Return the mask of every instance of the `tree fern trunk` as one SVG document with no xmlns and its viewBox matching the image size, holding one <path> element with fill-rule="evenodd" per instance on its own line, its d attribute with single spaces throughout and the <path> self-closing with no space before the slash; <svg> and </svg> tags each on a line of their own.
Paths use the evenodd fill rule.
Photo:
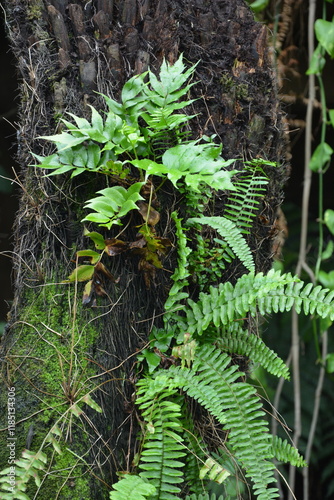
<svg viewBox="0 0 334 500">
<path fill-rule="evenodd" d="M 51 473 L 41 485 L 37 498 L 108 498 L 108 489 L 116 470 L 126 469 L 132 459 L 136 421 L 132 412 L 132 378 L 136 349 L 144 345 L 153 322 L 158 325 L 170 284 L 170 272 L 175 266 L 175 251 L 171 253 L 148 287 L 135 260 L 121 256 L 110 260 L 110 270 L 118 281 L 107 285 L 108 298 L 97 297 L 97 307 L 85 308 L 81 305 L 82 288 L 59 283 L 73 270 L 76 251 L 89 246 L 82 234 L 82 203 L 103 187 L 100 178 L 82 177 L 69 181 L 68 177 L 47 177 L 28 165 L 33 164 L 31 152 L 45 156 L 51 152 L 39 137 L 59 132 L 59 118 L 68 112 L 85 117 L 90 117 L 89 103 L 99 109 L 104 105 L 96 91 L 117 98 L 121 87 L 129 77 L 150 67 L 157 71 L 164 57 L 172 64 L 181 52 L 190 64 L 200 60 L 194 78 L 200 82 L 194 88 L 194 136 L 217 134 L 224 146 L 223 157 L 251 159 L 257 156 L 282 163 L 282 135 L 280 118 L 267 50 L 266 29 L 255 21 L 243 0 L 224 0 L 178 1 L 94 0 L 89 2 L 60 0 L 8 0 L 5 4 L 8 35 L 16 58 L 20 83 L 20 115 L 17 159 L 21 167 L 22 196 L 15 226 L 15 297 L 10 319 L 2 345 L 2 373 L 1 420 L 7 413 L 7 387 L 16 387 L 16 459 L 25 447 L 36 452 L 52 425 L 81 396 L 95 388 L 92 397 L 104 409 L 101 415 L 87 405 L 80 416 L 71 413 L 59 423 L 64 451 L 59 457 L 50 444 L 46 449 Z M 281 200 L 281 189 L 285 174 L 284 165 L 272 170 L 268 194 L 250 237 L 258 271 L 269 269 L 276 210 Z M 160 233 L 173 240 L 173 231 L 169 221 L 176 194 L 171 190 L 162 197 Z M 2 420 L 0 468 L 7 466 L 7 419 Z M 218 215 L 223 210 L 225 198 L 223 194 L 215 200 Z M 237 279 L 241 271 L 235 268 L 228 270 L 226 278 Z M 28 494 L 32 498 L 36 487 L 31 479 Z M 128 229 L 128 237 L 134 237 L 136 229 Z"/>
</svg>

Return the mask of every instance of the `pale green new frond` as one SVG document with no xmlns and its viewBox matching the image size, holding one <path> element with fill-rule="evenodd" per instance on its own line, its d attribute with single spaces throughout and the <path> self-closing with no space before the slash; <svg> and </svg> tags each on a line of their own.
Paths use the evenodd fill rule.
<svg viewBox="0 0 334 500">
<path fill-rule="evenodd" d="M 192 218 L 187 221 L 191 223 L 198 223 L 204 225 L 208 225 L 217 231 L 221 237 L 222 237 L 247 269 L 252 272 L 256 271 L 251 251 L 241 232 L 238 228 L 235 223 L 223 217 L 206 217 L 202 217 Z"/>
<path fill-rule="evenodd" d="M 206 477 L 211 480 L 216 482 L 219 484 L 221 484 L 232 474 L 226 469 L 212 457 L 208 457 L 200 471 L 200 479 L 204 479 Z"/>
<path fill-rule="evenodd" d="M 133 475 L 127 474 L 119 481 L 113 485 L 114 491 L 110 491 L 110 500 L 144 500 L 148 498 L 150 499 L 156 492 L 156 488 L 145 479 L 137 475 Z"/>
</svg>

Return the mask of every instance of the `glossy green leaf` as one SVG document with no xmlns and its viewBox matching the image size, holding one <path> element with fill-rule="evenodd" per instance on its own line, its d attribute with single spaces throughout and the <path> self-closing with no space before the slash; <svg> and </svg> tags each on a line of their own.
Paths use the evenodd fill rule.
<svg viewBox="0 0 334 500">
<path fill-rule="evenodd" d="M 68 133 L 64 132 L 60 133 L 62 134 L 58 134 L 49 136 L 41 136 L 38 138 L 43 139 L 57 143 L 60 147 L 58 148 L 62 150 L 64 149 L 73 147 L 80 144 L 85 141 L 88 137 L 87 135 L 84 135 L 80 137 L 75 137 Z"/>
<path fill-rule="evenodd" d="M 330 109 L 332 110 L 329 110 L 329 115 L 332 127 L 334 127 L 334 109 Z"/>
<path fill-rule="evenodd" d="M 318 278 L 321 284 L 326 288 L 331 289 L 329 290 L 334 290 L 334 270 L 328 273 L 323 270 L 320 270 L 318 276 Z"/>
<path fill-rule="evenodd" d="M 96 232 L 88 232 L 85 228 L 84 235 L 90 238 L 94 243 L 96 248 L 100 250 L 103 250 L 105 247 L 105 240 L 103 236 L 100 233 Z"/>
<path fill-rule="evenodd" d="M 268 5 L 269 4 L 269 0 L 256 0 L 250 4 L 250 8 L 255 12 L 260 12 L 264 10 Z"/>
<path fill-rule="evenodd" d="M 328 144 L 324 142 L 325 143 L 320 143 L 316 148 L 311 158 L 309 165 L 309 167 L 312 171 L 317 172 L 322 171 L 323 169 L 330 160 L 333 153 L 333 151 L 332 147 Z"/>
<path fill-rule="evenodd" d="M 91 264 L 94 264 L 100 260 L 101 256 L 101 254 L 92 250 L 88 249 L 87 250 L 83 250 L 77 251 L 76 255 L 79 257 L 89 257 Z"/>
<path fill-rule="evenodd" d="M 327 209 L 324 214 L 324 220 L 326 225 L 330 232 L 334 235 L 334 210 L 330 209 Z"/>
<path fill-rule="evenodd" d="M 91 394 L 86 394 L 82 399 L 83 402 L 99 413 L 102 413 L 103 411 L 101 407 L 96 403 L 90 395 Z"/>
<path fill-rule="evenodd" d="M 325 250 L 323 251 L 321 256 L 322 260 L 326 260 L 332 257 L 334 249 L 334 244 L 333 240 L 330 240 L 327 245 Z M 334 229 L 334 223 L 333 225 L 333 231 Z"/>
<path fill-rule="evenodd" d="M 92 276 L 94 272 L 95 267 L 92 265 L 80 265 L 71 273 L 67 279 L 62 282 L 66 283 L 73 282 L 77 281 L 80 282 L 89 280 Z"/>
<path fill-rule="evenodd" d="M 316 49 L 312 55 L 312 56 L 309 68 L 306 72 L 307 75 L 316 74 L 321 74 L 326 62 L 326 60 L 323 54 L 324 50 L 320 43 Z"/>
<path fill-rule="evenodd" d="M 319 42 L 325 49 L 332 58 L 334 58 L 334 21 L 330 22 L 322 19 L 317 19 L 315 23 L 315 30 L 316 36 Z"/>
<path fill-rule="evenodd" d="M 334 353 L 328 353 L 326 357 L 326 371 L 329 373 L 334 373 Z"/>
</svg>

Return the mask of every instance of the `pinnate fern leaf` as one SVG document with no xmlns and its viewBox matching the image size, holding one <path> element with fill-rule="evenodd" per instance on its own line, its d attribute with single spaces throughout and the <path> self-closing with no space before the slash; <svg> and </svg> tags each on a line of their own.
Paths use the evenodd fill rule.
<svg viewBox="0 0 334 500">
<path fill-rule="evenodd" d="M 237 225 L 237 227 L 241 228 L 243 233 L 249 233 L 249 229 L 258 209 L 260 204 L 260 200 L 264 197 L 268 180 L 261 168 L 262 176 L 259 172 L 259 168 L 249 168 L 247 172 L 238 177 L 234 184 L 236 191 L 231 194 L 228 201 L 225 206 L 224 216 L 229 219 Z"/>
<path fill-rule="evenodd" d="M 228 432 L 229 443 L 236 457 L 246 470 L 246 476 L 251 477 L 254 484 L 254 491 L 260 500 L 270 500 L 278 496 L 277 489 L 268 487 L 275 479 L 273 474 L 274 464 L 269 460 L 273 458 L 273 453 L 268 445 L 269 439 L 268 427 L 260 400 L 256 395 L 256 389 L 248 383 L 237 381 L 243 374 L 239 371 L 237 366 L 231 364 L 231 358 L 226 354 L 221 352 L 213 346 L 205 345 L 198 347 L 196 359 L 190 369 L 183 367 L 172 366 L 169 371 L 169 375 L 173 377 L 174 381 L 190 396 L 194 398 L 222 423 L 224 430 Z"/>
<path fill-rule="evenodd" d="M 139 382 L 139 397 L 137 401 L 146 425 L 147 430 L 140 459 L 139 467 L 142 471 L 140 475 L 146 478 L 156 489 L 156 493 L 152 495 L 151 500 L 167 500 L 176 499 L 181 490 L 178 485 L 183 482 L 183 471 L 184 463 L 180 460 L 186 455 L 182 441 L 183 428 L 180 421 L 181 409 L 179 404 L 165 399 L 176 394 L 176 389 L 167 386 L 171 384 L 165 375 L 155 380 L 147 378 Z M 157 392 L 159 385 L 162 392 Z M 154 393 L 154 400 L 150 399 Z"/>
<path fill-rule="evenodd" d="M 307 464 L 296 448 L 291 445 L 287 440 L 283 440 L 277 436 L 272 436 L 272 442 L 271 444 L 274 456 L 278 461 L 288 463 L 288 462 L 292 465 L 298 467 L 302 467 L 307 466 Z"/>
<path fill-rule="evenodd" d="M 255 271 L 255 267 L 251 251 L 240 231 L 237 227 L 235 223 L 223 217 L 198 217 L 189 219 L 188 222 L 193 223 L 198 223 L 204 225 L 208 225 L 215 229 L 231 248 L 235 254 L 249 271 L 253 272 Z"/>
<path fill-rule="evenodd" d="M 248 331 L 244 331 L 236 322 L 232 327 L 226 330 L 216 342 L 217 346 L 225 351 L 232 353 L 249 357 L 254 363 L 258 363 L 270 373 L 278 377 L 283 377 L 288 380 L 290 377 L 288 368 L 279 356 L 265 344 L 261 338 L 254 335 L 250 335 Z"/>
<path fill-rule="evenodd" d="M 188 299 L 187 317 L 188 329 L 190 333 L 196 332 L 201 335 L 212 322 L 215 327 L 227 325 L 237 319 L 242 319 L 249 312 L 255 317 L 257 310 L 263 315 L 278 312 L 289 311 L 294 305 L 298 314 L 303 310 L 307 314 L 317 313 L 322 318 L 327 317 L 334 321 L 334 291 L 330 291 L 319 286 L 314 287 L 311 283 L 304 286 L 304 282 L 289 273 L 283 274 L 279 271 L 272 270 L 266 275 L 259 273 L 255 275 L 251 273 L 243 275 L 237 282 L 235 286 L 228 282 L 221 284 L 216 288 L 211 286 L 209 293 L 200 293 L 198 302 Z"/>
</svg>

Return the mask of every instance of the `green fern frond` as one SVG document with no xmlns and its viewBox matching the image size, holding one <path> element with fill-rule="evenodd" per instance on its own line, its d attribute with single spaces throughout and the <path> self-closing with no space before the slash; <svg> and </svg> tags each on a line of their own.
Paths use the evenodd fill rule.
<svg viewBox="0 0 334 500">
<path fill-rule="evenodd" d="M 181 490 L 177 485 L 183 482 L 183 471 L 184 463 L 180 460 L 186 455 L 182 441 L 183 430 L 180 419 L 181 413 L 181 406 L 177 403 L 165 400 L 176 394 L 176 390 L 170 387 L 171 383 L 166 376 L 153 379 L 144 379 L 140 381 L 140 392 L 142 396 L 138 398 L 137 402 L 146 423 L 146 433 L 141 454 L 139 467 L 142 471 L 140 476 L 146 478 L 156 489 L 156 493 L 152 495 L 151 500 L 169 500 L 177 498 L 175 495 L 179 494 Z M 162 392 L 157 393 L 157 379 Z M 150 399 L 153 393 L 155 399 Z"/>
<path fill-rule="evenodd" d="M 307 463 L 295 447 L 292 446 L 287 440 L 283 440 L 277 436 L 272 436 L 272 442 L 271 444 L 274 456 L 278 461 L 286 463 L 291 463 L 291 465 L 298 467 L 303 467 L 307 466 Z"/>
<path fill-rule="evenodd" d="M 268 177 L 264 175 L 259 175 L 259 169 L 253 168 L 254 169 L 249 169 L 247 173 L 240 176 L 234 181 L 234 185 L 237 191 L 232 193 L 229 197 L 228 203 L 225 204 L 224 216 L 236 224 L 238 228 L 242 228 L 242 232 L 248 234 L 251 223 L 255 216 L 260 204 L 260 200 L 265 196 L 266 191 L 266 187 L 268 183 Z"/>
<path fill-rule="evenodd" d="M 38 473 L 45 470 L 47 461 L 47 455 L 40 450 L 33 452 L 29 450 L 24 450 L 21 457 L 15 461 L 15 492 L 13 495 L 13 486 L 9 482 L 9 476 L 10 468 L 6 468 L 0 472 L 0 476 L 1 493 L 0 497 L 4 500 L 12 500 L 15 498 L 25 500 L 29 500 L 29 497 L 25 493 L 27 489 L 29 480 L 33 478 L 37 487 L 41 486 L 41 481 Z"/>
<path fill-rule="evenodd" d="M 193 494 L 186 496 L 185 500 L 224 500 L 224 496 L 221 496 L 217 497 L 216 494 L 213 494 L 206 493 L 202 494 Z"/>
<path fill-rule="evenodd" d="M 114 491 L 110 491 L 110 500 L 144 500 L 148 498 L 152 498 L 156 494 L 156 490 L 155 485 L 149 484 L 147 480 L 137 475 L 126 474 L 122 479 L 113 485 Z"/>
<path fill-rule="evenodd" d="M 200 335 L 213 323 L 215 327 L 228 324 L 236 319 L 242 319 L 249 311 L 254 317 L 258 311 L 263 315 L 278 312 L 289 311 L 294 305 L 298 314 L 303 310 L 307 314 L 317 313 L 322 318 L 328 317 L 334 321 L 334 291 L 330 291 L 319 286 L 315 287 L 311 284 L 306 285 L 297 277 L 290 274 L 283 274 L 279 271 L 272 270 L 266 275 L 259 273 L 255 275 L 251 273 L 244 275 L 237 281 L 235 286 L 228 282 L 221 284 L 216 288 L 211 286 L 209 293 L 200 293 L 198 302 L 188 299 L 187 318 L 188 330 L 191 334 L 196 332 Z"/>
<path fill-rule="evenodd" d="M 190 275 L 188 268 L 189 263 L 188 261 L 188 257 L 192 250 L 187 245 L 187 239 L 183 228 L 182 227 L 182 220 L 177 216 L 177 212 L 172 212 L 171 217 L 175 224 L 178 247 L 178 264 L 171 278 L 174 283 L 170 290 L 169 294 L 164 306 L 166 312 L 170 311 L 177 305 L 182 308 L 180 301 L 188 297 L 188 293 L 182 290 L 189 284 L 187 279 Z M 169 321 L 171 315 L 167 314 L 164 318 L 165 323 Z"/>
<path fill-rule="evenodd" d="M 247 477 L 251 477 L 254 484 L 254 491 L 260 500 L 270 500 L 278 496 L 277 489 L 267 487 L 271 482 L 276 481 L 273 474 L 274 464 L 266 459 L 273 459 L 273 454 L 268 444 L 268 427 L 260 400 L 256 395 L 256 391 L 254 387 L 244 382 L 237 381 L 242 375 L 235 365 L 231 365 L 231 358 L 212 346 L 205 345 L 198 348 L 196 358 L 191 369 L 173 366 L 169 370 L 169 374 L 180 387 L 190 396 L 194 398 L 224 425 L 224 430 L 228 432 L 229 443 L 236 457 L 245 469 Z"/>
<path fill-rule="evenodd" d="M 225 331 L 220 338 L 216 341 L 216 345 L 221 349 L 228 352 L 249 357 L 254 363 L 258 363 L 270 373 L 278 377 L 283 377 L 288 380 L 290 377 L 289 370 L 281 358 L 263 342 L 263 340 L 255 335 L 250 335 L 248 331 L 244 331 L 241 326 L 236 323 L 232 327 Z"/>
<path fill-rule="evenodd" d="M 245 267 L 251 272 L 255 271 L 254 261 L 249 247 L 235 223 L 223 217 L 206 217 L 197 217 L 188 219 L 188 222 L 193 223 L 198 223 L 204 225 L 208 225 L 217 231 L 219 234 L 231 248 L 234 253 L 240 260 Z"/>
</svg>

